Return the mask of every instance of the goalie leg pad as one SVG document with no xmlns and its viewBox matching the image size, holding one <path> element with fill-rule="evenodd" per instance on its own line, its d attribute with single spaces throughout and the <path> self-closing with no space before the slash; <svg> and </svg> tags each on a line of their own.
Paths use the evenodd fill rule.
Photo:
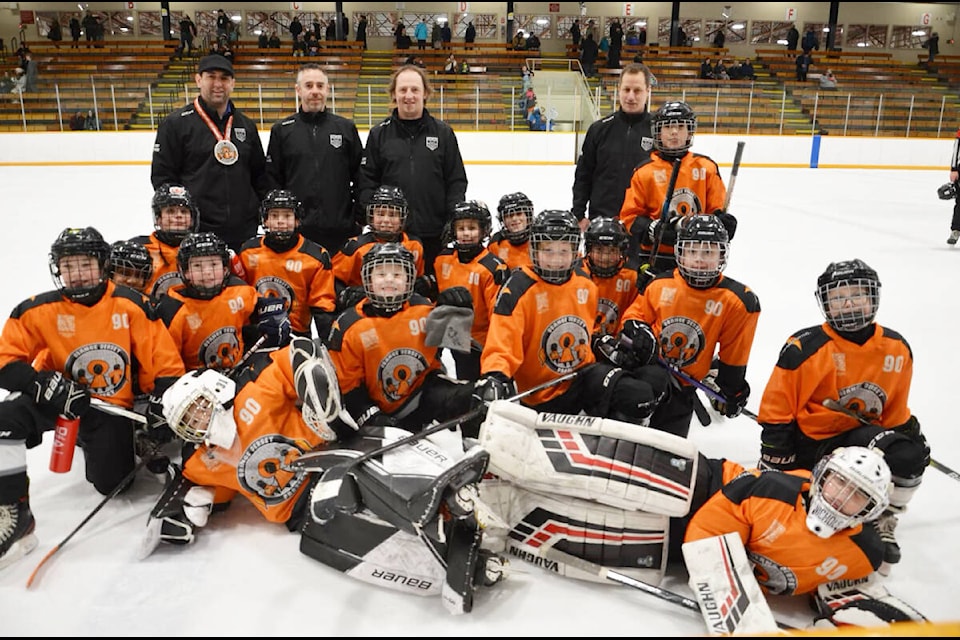
<svg viewBox="0 0 960 640">
<path fill-rule="evenodd" d="M 161 542 L 177 545 L 186 545 L 195 541 L 195 529 L 206 525 L 214 504 L 215 492 L 213 488 L 197 485 L 184 477 L 179 467 L 171 464 L 172 475 L 163 493 L 148 517 L 147 530 L 146 535 L 141 546 L 140 557 L 144 558 L 150 555 Z"/>
<path fill-rule="evenodd" d="M 306 337 L 296 337 L 291 341 L 290 355 L 295 387 L 302 416 L 306 424 L 320 437 L 327 441 L 333 441 L 337 439 L 336 431 L 329 426 L 341 411 L 341 400 L 336 372 L 325 346 Z"/>
<path fill-rule="evenodd" d="M 685 438 L 625 422 L 588 416 L 544 413 L 507 401 L 494 401 L 490 406 L 479 435 L 479 444 L 490 452 L 490 472 L 514 484 L 538 492 L 565 495 L 595 501 L 622 509 L 640 510 L 672 516 L 686 516 L 690 507 L 699 458 L 696 446 Z"/>
<path fill-rule="evenodd" d="M 492 516 L 485 522 L 484 548 L 514 556 L 565 576 L 597 582 L 607 582 L 604 578 L 540 556 L 543 549 L 553 547 L 570 554 L 618 571 L 649 584 L 659 584 L 665 571 L 668 553 L 668 534 L 669 518 L 663 515 L 624 510 L 567 496 L 553 496 L 532 492 L 503 481 L 485 479 L 480 485 L 481 512 L 488 509 L 491 513 L 478 516 L 484 522 L 484 515 Z"/>
</svg>

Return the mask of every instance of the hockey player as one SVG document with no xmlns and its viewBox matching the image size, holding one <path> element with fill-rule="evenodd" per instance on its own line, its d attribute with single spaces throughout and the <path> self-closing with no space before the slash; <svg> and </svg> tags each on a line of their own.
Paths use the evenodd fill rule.
<svg viewBox="0 0 960 640">
<path fill-rule="evenodd" d="M 636 259 L 628 256 L 629 236 L 621 223 L 615 218 L 597 217 L 591 220 L 584 235 L 586 252 L 584 263 L 584 269 L 598 288 L 599 298 L 596 326 L 597 333 L 602 335 L 609 334 L 614 335 L 618 332 L 622 315 L 638 295 L 637 282 L 639 265 Z"/>
<path fill-rule="evenodd" d="M 466 287 L 474 302 L 471 349 L 468 353 L 452 350 L 452 356 L 456 365 L 457 379 L 476 381 L 480 373 L 480 355 L 484 345 L 496 296 L 509 271 L 506 263 L 488 250 L 485 245 L 489 238 L 491 227 L 491 215 L 486 205 L 479 201 L 471 200 L 457 204 L 452 215 L 449 235 L 452 239 L 452 246 L 442 250 L 435 261 L 434 268 L 439 292 L 455 286 Z"/>
<path fill-rule="evenodd" d="M 900 334 L 875 322 L 879 304 L 881 284 L 876 271 L 859 259 L 830 263 L 818 279 L 815 296 L 826 322 L 795 332 L 786 342 L 763 393 L 758 419 L 762 428 L 760 466 L 779 469 L 811 468 L 828 452 L 842 446 L 873 446 L 883 451 L 893 476 L 894 489 L 889 506 L 880 519 L 886 547 L 884 574 L 901 556 L 893 533 L 897 520 L 918 488 L 931 455 L 919 423 L 908 407 L 913 361 L 910 345 Z"/>
<path fill-rule="evenodd" d="M 610 417 L 639 424 L 645 423 L 667 391 L 669 376 L 659 366 L 638 366 L 633 373 L 597 361 L 591 347 L 598 307 L 598 288 L 579 267 L 581 234 L 578 222 L 569 211 L 547 210 L 539 214 L 531 226 L 530 238 L 532 266 L 521 266 L 513 271 L 498 295 L 481 359 L 481 378 L 477 384 L 477 397 L 485 402 L 512 396 L 515 390 L 522 392 L 555 379 L 556 384 L 531 394 L 522 402 L 541 411 L 577 414 L 582 409 L 587 415 Z M 638 364 L 647 365 L 654 356 L 652 349 Z M 574 374 L 572 379 L 559 380 L 568 374 Z"/>
<path fill-rule="evenodd" d="M 187 370 L 210 368 L 227 371 L 237 364 L 242 354 L 262 335 L 267 337 L 264 348 L 277 348 L 285 345 L 290 338 L 290 321 L 282 299 L 259 297 L 256 289 L 231 273 L 228 267 L 230 258 L 228 246 L 211 231 L 187 235 L 181 244 L 177 257 L 178 268 L 183 284 L 170 288 L 157 304 L 158 313 L 168 328 L 182 356 Z"/>
<path fill-rule="evenodd" d="M 642 263 L 653 266 L 653 275 L 672 270 L 675 266 L 673 247 L 681 218 L 698 214 L 718 214 L 732 239 L 736 226 L 736 218 L 722 210 L 727 193 L 715 161 L 708 157 L 691 151 L 697 124 L 695 112 L 685 102 L 666 102 L 653 116 L 652 125 L 655 151 L 636 168 L 624 198 L 619 218 L 632 237 L 632 253 L 639 251 Z M 677 179 L 672 195 L 667 193 L 675 162 L 679 164 Z M 665 201 L 669 195 L 668 220 L 661 219 Z M 651 255 L 655 245 L 657 249 L 656 255 Z"/>
<path fill-rule="evenodd" d="M 746 380 L 746 370 L 760 312 L 759 299 L 747 286 L 723 274 L 729 254 L 730 245 L 727 231 L 716 216 L 696 215 L 686 219 L 679 232 L 677 243 L 677 268 L 654 279 L 624 313 L 620 332 L 621 344 L 639 344 L 643 352 L 650 327 L 657 338 L 660 356 L 671 366 L 698 380 L 704 379 L 713 366 L 718 370 L 714 383 L 727 402 L 711 401 L 717 411 L 727 417 L 737 416 L 748 403 L 750 388 Z M 651 420 L 651 426 L 684 437 L 688 434 L 696 401 L 696 388 L 679 379 L 678 386 L 658 408 Z"/>
<path fill-rule="evenodd" d="M 184 372 L 182 361 L 166 329 L 152 314 L 146 297 L 127 288 L 117 286 L 106 277 L 110 247 L 96 229 L 89 227 L 64 229 L 51 246 L 49 264 L 56 290 L 30 297 L 15 308 L 0 333 L 0 387 L 13 392 L 3 401 L 0 413 L 0 541 L 0 569 L 35 548 L 37 540 L 33 534 L 35 523 L 29 501 L 26 450 L 40 445 L 44 431 L 52 430 L 58 415 L 68 419 L 80 418 L 79 439 L 83 444 L 85 476 L 97 491 L 107 496 L 134 470 L 134 425 L 129 419 L 89 409 L 91 396 L 129 410 L 134 405 L 133 376 L 142 390 L 153 395 L 147 411 L 147 427 L 158 432 L 166 430 L 159 403 L 160 394 Z M 42 352 L 47 367 L 39 371 L 30 366 Z M 139 363 L 135 372 L 130 365 Z"/>
<path fill-rule="evenodd" d="M 445 376 L 437 345 L 432 347 L 426 328 L 434 305 L 427 299 L 414 293 L 416 259 L 410 251 L 398 243 L 376 243 L 364 256 L 360 273 L 366 298 L 342 313 L 334 323 L 329 342 L 330 353 L 337 370 L 344 408 L 356 426 L 401 426 L 413 432 L 435 420 L 442 421 L 469 412 L 473 387 Z M 447 306 L 472 308 L 472 298 L 464 287 L 451 287 L 438 295 L 437 309 Z"/>
<path fill-rule="evenodd" d="M 111 246 L 109 265 L 109 272 L 110 278 L 115 284 L 127 286 L 147 296 L 146 288 L 153 276 L 153 263 L 149 253 L 144 245 L 129 241 L 116 241 Z"/>
<path fill-rule="evenodd" d="M 291 191 L 273 190 L 268 193 L 261 206 L 260 222 L 265 234 L 249 240 L 242 246 L 239 258 L 243 266 L 245 280 L 257 289 L 258 295 L 284 301 L 294 334 L 310 337 L 312 320 L 315 324 L 318 337 L 326 341 L 334 318 L 336 302 L 331 259 L 326 249 L 300 234 L 302 215 L 301 203 Z"/>
<path fill-rule="evenodd" d="M 187 235 L 199 229 L 200 212 L 188 190 L 183 186 L 175 184 L 164 184 L 157 188 L 152 199 L 152 206 L 155 231 L 148 236 L 135 237 L 131 241 L 145 246 L 153 261 L 153 273 L 146 289 L 146 294 L 156 300 L 173 285 L 182 284 L 177 266 L 177 252 L 182 241 Z"/>
<path fill-rule="evenodd" d="M 491 238 L 488 245 L 488 250 L 506 263 L 509 269 L 514 269 L 523 265 L 531 265 L 530 252 L 530 226 L 533 219 L 534 209 L 532 201 L 523 193 L 517 192 L 502 196 L 498 205 L 498 213 L 500 228 Z"/>
<path fill-rule="evenodd" d="M 348 240 L 341 251 L 332 258 L 335 285 L 338 298 L 338 312 L 353 306 L 362 298 L 361 266 L 364 255 L 379 243 L 399 243 L 410 251 L 414 257 L 417 277 L 424 276 L 424 259 L 423 246 L 419 239 L 409 235 L 405 231 L 408 214 L 407 200 L 400 188 L 389 186 L 380 186 L 374 191 L 366 210 L 367 227 L 362 234 Z"/>
</svg>

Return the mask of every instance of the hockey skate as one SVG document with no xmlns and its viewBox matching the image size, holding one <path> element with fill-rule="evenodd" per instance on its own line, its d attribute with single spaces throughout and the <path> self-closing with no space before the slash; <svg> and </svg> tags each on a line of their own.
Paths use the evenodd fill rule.
<svg viewBox="0 0 960 640">
<path fill-rule="evenodd" d="M 28 498 L 24 498 L 14 504 L 0 504 L 0 569 L 4 568 L 34 550 L 38 544 L 38 539 L 34 534 L 35 520 L 29 506 Z"/>
<path fill-rule="evenodd" d="M 956 245 L 960 237 L 960 230 L 952 230 L 950 235 L 947 240 L 947 244 L 952 245 Z"/>
<path fill-rule="evenodd" d="M 881 539 L 884 544 L 884 557 L 883 562 L 878 571 L 882 576 L 888 576 L 892 568 L 892 565 L 896 564 L 900 561 L 901 555 L 900 548 L 894 535 L 898 522 L 896 514 L 889 510 L 883 513 L 876 521 L 876 526 L 880 534 Z"/>
</svg>

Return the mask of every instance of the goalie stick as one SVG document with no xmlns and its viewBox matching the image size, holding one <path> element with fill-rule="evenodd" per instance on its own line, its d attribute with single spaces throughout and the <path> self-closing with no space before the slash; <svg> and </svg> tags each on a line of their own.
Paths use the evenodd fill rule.
<svg viewBox="0 0 960 640">
<path fill-rule="evenodd" d="M 832 398 L 826 398 L 821 405 L 830 410 L 842 413 L 860 421 L 862 425 L 875 426 L 879 426 L 869 421 L 866 417 L 845 406 L 838 401 Z M 931 457 L 929 465 L 955 480 L 960 481 L 960 473 L 947 466 Z"/>
</svg>

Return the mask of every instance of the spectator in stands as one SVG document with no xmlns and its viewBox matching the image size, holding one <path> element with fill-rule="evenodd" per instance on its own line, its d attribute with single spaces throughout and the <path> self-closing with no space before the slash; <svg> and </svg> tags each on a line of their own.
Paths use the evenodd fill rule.
<svg viewBox="0 0 960 640">
<path fill-rule="evenodd" d="M 539 52 L 541 45 L 539 37 L 534 33 L 530 33 L 526 40 L 526 50 Z"/>
<path fill-rule="evenodd" d="M 369 131 L 361 167 L 360 204 L 365 207 L 378 187 L 385 185 L 400 187 L 408 200 L 409 208 L 406 230 L 411 235 L 419 237 L 424 247 L 424 265 L 426 274 L 433 274 L 435 259 L 443 245 L 444 228 L 450 222 L 455 204 L 464 201 L 468 182 L 456 135 L 450 126 L 431 115 L 424 105 L 432 93 L 427 73 L 418 67 L 404 66 L 392 74 L 389 84 L 390 99 L 395 106 L 389 118 Z"/>
<path fill-rule="evenodd" d="M 333 42 L 337 40 L 336 33 L 336 23 L 335 19 L 331 19 L 327 24 L 325 28 L 325 37 L 328 42 Z"/>
<path fill-rule="evenodd" d="M 228 39 L 229 34 L 230 20 L 223 9 L 219 9 L 217 13 L 216 23 L 217 37 L 218 40 L 223 39 Z"/>
<path fill-rule="evenodd" d="M 592 32 L 588 32 L 582 42 L 582 48 L 580 58 L 584 73 L 586 77 L 596 77 L 596 72 L 595 64 L 599 53 L 599 49 Z"/>
<path fill-rule="evenodd" d="M 740 72 L 741 78 L 751 80 L 751 81 L 756 79 L 755 72 L 753 65 L 749 58 L 743 60 Z"/>
<path fill-rule="evenodd" d="M 317 63 L 306 63 L 300 67 L 296 79 L 295 90 L 301 104 L 298 112 L 275 123 L 270 133 L 266 167 L 272 187 L 292 191 L 302 203 L 303 212 L 300 233 L 328 250 L 331 256 L 338 252 L 347 240 L 361 232 L 355 216 L 355 191 L 357 187 L 363 147 L 354 122 L 329 111 L 327 105 L 330 84 L 326 72 Z"/>
<path fill-rule="evenodd" d="M 342 13 L 341 17 L 342 37 L 343 42 L 348 40 L 350 28 L 349 30 L 349 19 L 346 13 Z"/>
<path fill-rule="evenodd" d="M 827 69 L 825 73 L 821 74 L 819 81 L 819 87 L 822 89 L 837 89 L 837 80 L 834 74 L 831 69 Z"/>
<path fill-rule="evenodd" d="M 274 30 L 271 30 L 268 41 L 268 47 L 272 49 L 280 48 L 281 44 L 279 36 Z"/>
<path fill-rule="evenodd" d="M 718 58 L 713 69 L 713 73 L 714 79 L 721 80 L 730 80 L 730 77 L 728 73 L 725 65 L 722 58 Z"/>
<path fill-rule="evenodd" d="M 583 35 L 585 38 L 589 36 L 593 36 L 594 41 L 597 42 L 597 32 L 594 19 L 590 19 L 587 23 L 585 31 Z"/>
<path fill-rule="evenodd" d="M 677 31 L 677 46 L 681 46 L 683 47 L 690 46 L 690 43 L 686 34 L 682 26 L 678 26 Z"/>
<path fill-rule="evenodd" d="M 200 60 L 195 78 L 198 94 L 190 103 L 176 109 L 165 117 L 159 126 L 155 140 L 151 172 L 151 182 L 155 190 L 164 184 L 177 184 L 185 186 L 194 198 L 202 214 L 199 230 L 214 232 L 237 253 L 244 241 L 256 235 L 259 225 L 259 208 L 269 188 L 264 151 L 256 123 L 235 106 L 230 97 L 236 83 L 232 62 L 219 55 L 208 55 Z"/>
<path fill-rule="evenodd" d="M 295 15 L 288 27 L 290 33 L 292 38 L 292 51 L 296 54 L 297 51 L 301 50 L 300 44 L 303 31 L 303 27 L 299 15 Z"/>
<path fill-rule="evenodd" d="M 808 26 L 803 38 L 801 45 L 803 52 L 809 56 L 811 51 L 815 50 L 819 50 L 819 40 L 812 26 Z"/>
<path fill-rule="evenodd" d="M 32 54 L 28 49 L 24 55 L 24 65 L 23 65 L 25 81 L 24 92 L 31 93 L 37 91 L 38 73 L 38 64 L 32 60 Z"/>
<path fill-rule="evenodd" d="M 580 28 L 579 19 L 575 19 L 572 24 L 570 28 L 570 34 L 573 47 L 573 53 L 578 53 L 579 47 L 581 40 L 581 32 Z"/>
<path fill-rule="evenodd" d="M 82 25 L 85 35 L 88 49 L 90 47 L 92 42 L 96 39 L 97 35 L 98 19 L 88 10 L 85 14 L 82 20 Z"/>
<path fill-rule="evenodd" d="M 425 50 L 429 33 L 428 32 L 428 27 L 424 19 L 423 18 L 415 25 L 414 36 L 417 41 L 418 46 L 418 50 Z"/>
<path fill-rule="evenodd" d="M 458 71 L 458 63 L 455 57 L 453 52 L 451 52 L 446 60 L 444 67 L 443 72 L 447 74 L 456 74 Z"/>
<path fill-rule="evenodd" d="M 81 34 L 81 30 L 82 30 L 80 22 L 75 15 L 74 17 L 71 18 L 69 25 L 70 30 L 72 39 L 71 48 L 79 48 L 79 41 Z"/>
<path fill-rule="evenodd" d="M 309 30 L 305 32 L 303 39 L 303 46 L 306 51 L 306 55 L 313 57 L 319 55 L 320 45 L 313 32 Z"/>
<path fill-rule="evenodd" d="M 445 21 L 441 28 L 441 33 L 442 43 L 444 48 L 450 48 L 452 40 L 452 31 L 449 22 Z"/>
<path fill-rule="evenodd" d="M 699 75 L 699 79 L 714 79 L 713 67 L 710 62 L 710 58 L 705 58 L 701 64 L 700 69 Z"/>
<path fill-rule="evenodd" d="M 185 54 L 189 54 L 194 53 L 193 40 L 197 33 L 196 26 L 188 13 L 184 13 L 179 23 L 180 35 L 180 58 Z"/>
<path fill-rule="evenodd" d="M 525 49 L 525 37 L 524 33 L 522 29 L 518 29 L 512 40 L 512 48 L 515 50 L 521 50 Z"/>
<path fill-rule="evenodd" d="M 394 31 L 395 41 L 395 47 L 398 49 L 407 49 L 410 45 L 409 35 L 408 37 L 405 32 L 405 27 L 402 21 L 398 21 Z"/>
<path fill-rule="evenodd" d="M 732 65 L 726 70 L 730 80 L 737 80 L 742 78 L 742 63 L 738 60 L 734 59 Z"/>
<path fill-rule="evenodd" d="M 639 34 L 635 26 L 631 26 L 627 31 L 625 35 L 626 44 L 629 46 L 635 46 L 639 45 Z"/>
<path fill-rule="evenodd" d="M 14 70 L 14 76 L 10 78 L 11 85 L 10 92 L 17 95 L 21 95 L 24 92 L 26 84 L 26 78 L 22 67 L 16 67 Z M 15 103 L 18 100 L 14 99 Z"/>
<path fill-rule="evenodd" d="M 720 27 L 716 32 L 713 39 L 712 43 L 715 48 L 723 48 L 725 45 L 725 35 L 723 27 Z"/>
<path fill-rule="evenodd" d="M 258 36 L 258 48 L 265 49 L 269 47 L 269 36 L 265 30 L 261 30 Z"/>
<path fill-rule="evenodd" d="M 47 36 L 55 45 L 56 49 L 60 49 L 60 43 L 62 40 L 62 32 L 59 20 L 55 18 L 51 24 Z"/>
<path fill-rule="evenodd" d="M 522 82 L 522 91 L 525 92 L 529 89 L 532 89 L 532 80 L 534 73 L 528 66 L 524 64 L 521 68 Z"/>
<path fill-rule="evenodd" d="M 802 52 L 796 56 L 796 80 L 802 82 L 806 82 L 809 68 L 812 63 L 812 57 L 807 52 Z"/>
<path fill-rule="evenodd" d="M 638 45 L 642 46 L 647 44 L 647 31 L 645 27 L 643 27 L 639 30 Z"/>
<path fill-rule="evenodd" d="M 531 131 L 547 131 L 547 123 L 543 115 L 541 107 L 535 107 L 527 117 L 528 124 Z"/>
<path fill-rule="evenodd" d="M 362 14 L 359 19 L 357 26 L 356 40 L 362 43 L 362 47 L 365 51 L 367 48 L 367 18 L 365 14 Z"/>
<path fill-rule="evenodd" d="M 476 29 L 474 25 L 472 20 L 468 22 L 468 25 L 465 32 L 465 44 L 469 45 L 473 45 L 476 39 Z M 468 46 L 467 48 L 472 49 L 472 46 Z"/>
<path fill-rule="evenodd" d="M 315 40 L 319 43 L 323 38 L 323 32 L 321 23 L 315 20 L 311 24 L 311 29 L 313 33 Z"/>
<path fill-rule="evenodd" d="M 69 122 L 69 126 L 71 130 L 75 131 L 84 130 L 86 117 L 82 110 L 78 110 L 70 117 Z"/>
<path fill-rule="evenodd" d="M 528 117 L 532 111 L 536 108 L 537 102 L 536 96 L 532 86 L 527 88 L 523 95 L 522 102 L 523 100 L 523 107 L 524 116 Z"/>
<path fill-rule="evenodd" d="M 431 31 L 431 42 L 433 49 L 438 50 L 442 47 L 442 34 L 440 22 L 434 21 Z"/>
<path fill-rule="evenodd" d="M 609 40 L 610 44 L 607 59 L 607 67 L 613 69 L 621 69 L 621 64 L 620 60 L 623 40 L 623 32 L 622 27 L 618 19 L 614 19 L 609 28 Z"/>
<path fill-rule="evenodd" d="M 938 33 L 934 31 L 929 38 L 923 45 L 923 47 L 928 49 L 928 54 L 927 63 L 928 65 L 934 61 L 935 56 L 939 54 L 939 37 Z"/>
<path fill-rule="evenodd" d="M 790 25 L 791 26 L 787 33 L 787 49 L 791 51 L 796 51 L 799 42 L 800 36 L 799 32 L 796 27 L 795 23 Z"/>
</svg>

